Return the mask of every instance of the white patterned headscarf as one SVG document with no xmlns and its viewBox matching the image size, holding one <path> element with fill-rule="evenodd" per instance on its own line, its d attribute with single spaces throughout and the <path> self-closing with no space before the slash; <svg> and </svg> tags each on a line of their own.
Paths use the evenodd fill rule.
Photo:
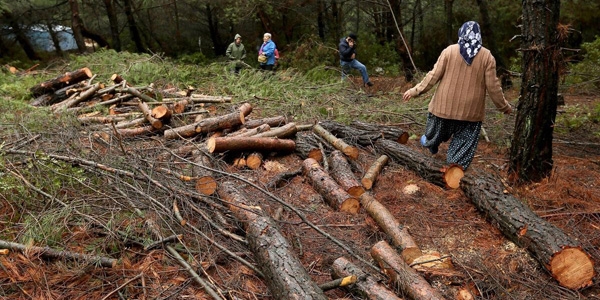
<svg viewBox="0 0 600 300">
<path fill-rule="evenodd" d="M 468 65 L 472 65 L 471 64 L 474 58 L 478 53 L 482 46 L 482 41 L 479 24 L 474 21 L 468 21 L 462 25 L 458 32 L 458 42 L 460 49 L 460 53 L 463 58 Z"/>
</svg>

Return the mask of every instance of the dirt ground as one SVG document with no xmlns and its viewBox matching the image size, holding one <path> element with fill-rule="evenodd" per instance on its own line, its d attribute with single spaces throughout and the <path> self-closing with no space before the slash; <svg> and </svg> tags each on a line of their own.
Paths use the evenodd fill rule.
<svg viewBox="0 0 600 300">
<path fill-rule="evenodd" d="M 386 206 L 402 225 L 408 227 L 411 235 L 424 252 L 448 257 L 454 267 L 454 276 L 426 272 L 421 274 L 448 299 L 457 299 L 459 289 L 469 287 L 476 299 L 600 299 L 600 286 L 597 276 L 591 286 L 580 291 L 572 291 L 561 287 L 528 252 L 512 243 L 481 214 L 460 189 L 450 190 L 429 183 L 412 171 L 390 161 L 378 178 L 371 192 L 376 199 Z M 0 257 L 0 297 L 7 299 L 151 299 L 210 299 L 164 248 L 144 252 L 139 246 L 129 245 L 110 254 L 121 259 L 120 267 L 114 269 L 74 268 L 67 263 L 49 261 L 16 253 Z M 531 207 L 534 212 L 580 242 L 583 248 L 593 259 L 597 274 L 600 269 L 600 137 L 593 135 L 593 128 L 582 128 L 577 131 L 555 135 L 553 174 L 543 182 L 512 187 L 511 192 Z M 320 284 L 331 280 L 331 264 L 338 257 L 346 257 L 386 285 L 389 281 L 354 258 L 353 253 L 371 262 L 369 251 L 376 242 L 389 240 L 362 208 L 356 215 L 333 211 L 314 190 L 304 175 L 294 177 L 281 186 L 269 191 L 303 213 L 307 219 L 352 249 L 352 255 L 305 224 L 296 214 L 252 187 L 242 183 L 240 187 L 271 214 L 280 214 L 278 225 L 314 281 Z M 203 249 L 188 249 L 198 263 L 192 266 L 223 290 L 227 299 L 272 299 L 264 282 L 249 269 L 214 247 L 208 246 Z M 506 142 L 510 137 L 512 119 L 485 119 L 490 142 L 481 139 L 471 170 L 478 169 L 506 178 L 507 155 Z M 301 168 L 302 158 L 292 155 L 267 157 L 259 170 L 239 169 L 225 164 L 225 171 L 244 177 L 258 186 L 263 186 L 280 173 Z M 91 238 L 101 236 L 99 228 L 85 228 L 72 225 L 73 230 L 68 237 L 81 245 L 72 249 L 85 250 Z M 351 166 L 359 178 L 378 156 L 368 148 L 363 148 L 358 159 Z M 593 106 L 599 100 L 589 96 L 565 95 L 567 105 Z M 330 299 L 363 299 L 345 288 L 325 292 Z M 251 253 L 243 246 L 228 239 L 226 243 L 237 254 L 252 261 Z M 385 92 L 399 88 L 382 79 L 375 79 L 374 89 Z M 0 218 L 14 214 L 14 207 L 2 200 Z M 423 128 L 419 125 L 408 125 L 404 129 L 419 136 Z M 416 140 L 410 139 L 407 146 L 426 154 Z M 442 146 L 435 158 L 444 162 L 447 145 Z M 409 185 L 418 186 L 418 193 L 406 194 L 403 190 Z M 154 141 L 146 141 L 145 148 L 166 146 Z M 191 222 L 200 222 L 188 214 Z M 7 230 L 0 221 L 0 229 Z M 235 233 L 244 234 L 238 229 Z"/>
</svg>

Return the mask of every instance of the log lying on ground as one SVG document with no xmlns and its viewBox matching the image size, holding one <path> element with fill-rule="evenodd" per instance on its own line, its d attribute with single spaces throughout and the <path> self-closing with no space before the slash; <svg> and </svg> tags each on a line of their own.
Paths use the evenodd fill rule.
<svg viewBox="0 0 600 300">
<path fill-rule="evenodd" d="M 366 190 L 370 190 L 372 188 L 373 184 L 383 168 L 387 163 L 389 158 L 385 155 L 381 155 L 371 166 L 365 174 L 361 180 L 361 182 L 363 186 Z"/>
<path fill-rule="evenodd" d="M 349 194 L 341 187 L 326 173 L 316 160 L 309 158 L 303 161 L 303 170 L 317 192 L 322 195 L 330 207 L 336 210 L 356 214 L 359 210 L 360 204 L 357 198 L 353 197 Z"/>
<path fill-rule="evenodd" d="M 245 123 L 245 118 L 252 110 L 252 106 L 248 103 L 244 103 L 234 112 L 220 116 L 204 119 L 196 123 L 170 129 L 164 132 L 164 136 L 166 139 L 189 138 L 201 133 L 207 133 L 228 128 L 232 128 Z"/>
<path fill-rule="evenodd" d="M 261 125 L 266 124 L 270 126 L 271 127 L 277 127 L 285 125 L 287 122 L 286 118 L 283 116 L 274 116 L 276 117 L 272 117 L 257 119 L 250 119 L 245 121 L 244 127 L 249 129 L 257 127 Z"/>
<path fill-rule="evenodd" d="M 379 283 L 377 279 L 363 271 L 344 257 L 340 257 L 333 262 L 332 271 L 334 277 L 341 277 L 353 275 L 357 277 L 357 282 L 348 288 L 352 291 L 366 299 L 379 300 L 401 300 L 401 299 L 383 285 Z"/>
<path fill-rule="evenodd" d="M 51 93 L 57 90 L 65 87 L 82 81 L 91 78 L 93 74 L 89 68 L 85 67 L 71 72 L 69 72 L 39 84 L 29 89 L 34 97 L 37 97 L 47 93 Z"/>
<path fill-rule="evenodd" d="M 297 132 L 296 124 L 294 123 L 289 123 L 285 125 L 280 127 L 272 128 L 270 130 L 259 133 L 253 136 L 256 137 L 267 137 L 288 138 L 294 136 Z"/>
<path fill-rule="evenodd" d="M 397 248 L 404 261 L 408 264 L 410 264 L 416 259 L 424 255 L 423 253 L 409 233 L 407 227 L 401 225 L 385 206 L 378 201 L 369 193 L 363 193 L 360 198 L 360 202 L 366 211 L 375 221 L 379 226 L 387 235 L 391 239 L 393 246 Z"/>
<path fill-rule="evenodd" d="M 375 142 L 375 149 L 377 153 L 385 154 L 395 162 L 412 170 L 428 181 L 442 187 L 455 189 L 459 187 L 461 178 L 465 175 L 461 167 L 457 165 L 445 166 L 441 163 L 433 158 L 425 155 L 408 147 L 389 140 L 382 139 Z"/>
<path fill-rule="evenodd" d="M 563 286 L 570 289 L 578 289 L 586 287 L 592 284 L 592 280 L 595 275 L 594 264 L 591 258 L 582 248 L 579 242 L 568 236 L 561 230 L 538 216 L 527 206 L 523 202 L 511 195 L 504 192 L 504 187 L 500 178 L 481 172 L 471 172 L 461 180 L 461 186 L 465 194 L 484 215 L 489 218 L 496 227 L 508 238 L 518 245 L 527 249 L 538 262 Z"/>
<path fill-rule="evenodd" d="M 328 299 L 302 266 L 301 261 L 294 253 L 293 248 L 279 231 L 277 224 L 258 207 L 248 205 L 252 201 L 236 190 L 234 182 L 224 182 L 217 193 L 229 204 L 230 209 L 239 221 L 243 223 L 245 228 L 249 246 L 263 274 L 267 285 L 274 299 L 296 299 L 300 300 L 317 299 Z"/>
<path fill-rule="evenodd" d="M 194 103 L 229 103 L 232 101 L 232 97 L 228 96 L 214 96 L 198 94 L 191 94 L 190 97 L 192 98 Z"/>
<path fill-rule="evenodd" d="M 117 260 L 115 259 L 95 256 L 89 255 L 66 251 L 60 251 L 52 249 L 48 247 L 44 247 L 28 246 L 12 242 L 4 241 L 0 240 L 0 249 L 7 249 L 15 251 L 19 251 L 27 254 L 28 255 L 39 255 L 45 258 L 56 259 L 69 260 L 93 264 L 97 264 L 103 267 L 111 268 L 117 265 Z"/>
<path fill-rule="evenodd" d="M 243 128 L 237 131 L 227 134 L 228 137 L 232 137 L 235 136 L 240 137 L 244 137 L 253 136 L 260 133 L 268 131 L 271 129 L 270 125 L 266 124 L 265 124 L 260 125 L 260 126 L 249 129 L 247 128 Z"/>
<path fill-rule="evenodd" d="M 58 111 L 70 108 L 92 97 L 102 86 L 100 83 L 97 83 L 92 86 L 75 97 L 71 97 L 56 104 L 52 105 L 52 111 Z"/>
<path fill-rule="evenodd" d="M 210 153 L 219 153 L 227 151 L 249 151 L 272 152 L 293 152 L 296 146 L 293 140 L 264 137 L 214 137 L 208 139 L 207 148 Z"/>
<path fill-rule="evenodd" d="M 131 128 L 127 128 L 117 129 L 117 133 L 122 137 L 134 137 L 154 134 L 158 132 L 158 130 L 154 127 L 151 124 L 147 126 Z"/>
<path fill-rule="evenodd" d="M 338 138 L 318 124 L 313 126 L 313 131 L 332 145 L 334 148 L 339 150 L 352 159 L 357 159 L 359 155 L 359 151 L 356 147 L 348 145 L 346 142 L 339 138 Z"/>
<path fill-rule="evenodd" d="M 199 193 L 207 196 L 212 195 L 216 192 L 217 188 L 217 182 L 212 171 L 211 171 L 206 168 L 213 168 L 213 164 L 209 156 L 203 152 L 198 150 L 193 151 L 195 157 L 193 161 L 194 165 L 192 169 L 193 175 L 196 179 L 195 189 Z"/>
<path fill-rule="evenodd" d="M 405 145 L 409 137 L 408 133 L 404 132 L 400 129 L 397 130 L 402 133 L 398 135 L 385 135 L 377 129 L 376 125 L 372 125 L 372 129 L 368 130 L 361 129 L 351 126 L 347 126 L 337 122 L 327 120 L 319 122 L 320 125 L 335 136 L 344 140 L 353 145 L 368 146 L 372 146 L 374 142 L 385 137 L 389 139 Z"/>
<path fill-rule="evenodd" d="M 75 92 L 79 91 L 82 87 L 83 89 L 86 85 L 84 81 L 80 82 L 66 86 L 51 93 L 47 93 L 37 97 L 30 104 L 33 106 L 45 106 L 54 104 L 62 101 L 66 99 Z"/>
<path fill-rule="evenodd" d="M 339 185 L 349 194 L 354 197 L 358 197 L 364 193 L 365 191 L 361 183 L 357 179 L 352 172 L 350 165 L 345 157 L 341 151 L 336 150 L 331 153 L 330 158 L 330 174 Z"/>
<path fill-rule="evenodd" d="M 153 128 L 158 129 L 162 128 L 163 124 L 163 122 L 152 115 L 152 112 L 146 103 L 142 101 L 138 101 L 138 106 L 146 119 L 151 125 Z"/>
<path fill-rule="evenodd" d="M 152 117 L 160 120 L 164 123 L 168 123 L 173 114 L 173 112 L 167 105 L 163 104 L 152 109 L 151 114 Z"/>
<path fill-rule="evenodd" d="M 399 287 L 401 291 L 411 299 L 418 300 L 440 300 L 445 299 L 439 292 L 432 288 L 430 284 L 413 269 L 407 265 L 404 261 L 391 246 L 384 241 L 380 241 L 373 246 L 371 250 L 371 256 L 375 259 L 391 278 Z"/>
<path fill-rule="evenodd" d="M 395 141 L 401 144 L 406 144 L 409 138 L 409 134 L 403 130 L 397 127 L 393 126 L 377 124 L 368 123 L 359 121 L 353 121 L 350 125 L 356 128 L 367 131 L 378 132 L 381 134 L 382 138 L 390 140 Z"/>
<path fill-rule="evenodd" d="M 246 166 L 252 170 L 256 170 L 261 166 L 263 161 L 263 157 L 262 153 L 258 152 L 253 152 L 246 157 Z"/>
<path fill-rule="evenodd" d="M 324 159 L 321 151 L 319 147 L 319 141 L 314 137 L 312 133 L 307 134 L 303 134 L 297 135 L 295 139 L 296 145 L 295 152 L 303 159 L 311 158 L 317 160 L 315 161 L 320 162 Z"/>
</svg>

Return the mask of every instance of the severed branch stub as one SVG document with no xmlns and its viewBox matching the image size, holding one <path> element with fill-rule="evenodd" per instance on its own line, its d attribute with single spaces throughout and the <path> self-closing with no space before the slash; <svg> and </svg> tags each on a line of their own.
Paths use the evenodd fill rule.
<svg viewBox="0 0 600 300">
<path fill-rule="evenodd" d="M 361 182 L 363 186 L 366 190 L 370 190 L 372 187 L 374 182 L 381 172 L 383 168 L 387 163 L 389 159 L 387 155 L 381 155 L 371 166 L 367 171 L 361 180 Z"/>
</svg>

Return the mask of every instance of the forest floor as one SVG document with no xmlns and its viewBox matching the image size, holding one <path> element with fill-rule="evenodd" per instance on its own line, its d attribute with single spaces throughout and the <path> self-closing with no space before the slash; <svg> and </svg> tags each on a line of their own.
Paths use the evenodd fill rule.
<svg viewBox="0 0 600 300">
<path fill-rule="evenodd" d="M 600 299 L 600 280 L 596 277 L 592 285 L 581 291 L 572 291 L 561 287 L 528 252 L 512 243 L 478 211 L 460 189 L 449 190 L 430 183 L 411 171 L 390 161 L 377 179 L 371 193 L 405 226 L 423 251 L 449 256 L 459 276 L 422 275 L 448 299 L 456 299 L 459 288 L 469 287 L 477 299 Z M 64 249 L 83 252 L 102 249 L 109 256 L 120 260 L 116 268 L 101 268 L 56 260 L 48 260 L 18 252 L 0 255 L 0 299 L 209 299 L 209 297 L 167 251 L 161 247 L 146 251 L 138 244 L 119 241 L 103 228 L 88 222 L 57 217 L 69 230 L 61 234 Z M 535 213 L 579 241 L 594 262 L 597 274 L 600 269 L 600 149 L 599 124 L 591 124 L 572 130 L 556 129 L 553 151 L 554 169 L 550 177 L 538 183 L 512 187 L 509 192 L 529 205 Z M 193 233 L 165 217 L 158 210 L 143 217 L 133 216 L 115 227 L 129 228 L 132 235 L 148 236 L 143 226 L 152 220 L 164 228 L 164 236 L 170 233 L 183 234 L 183 247 L 177 248 L 199 274 L 211 281 L 227 299 L 272 299 L 264 281 L 251 270 Z M 371 262 L 369 251 L 375 243 L 388 239 L 362 208 L 356 215 L 333 211 L 314 190 L 305 176 L 299 174 L 280 187 L 269 190 L 276 196 L 303 213 L 308 220 L 348 246 L 355 254 Z M 335 259 L 344 256 L 387 284 L 387 280 L 303 222 L 293 211 L 286 209 L 255 187 L 243 182 L 238 182 L 240 188 L 269 213 L 280 215 L 278 224 L 313 280 L 319 284 L 331 280 L 331 265 Z M 74 129 L 68 141 L 60 141 L 68 134 L 48 136 L 31 151 L 42 150 L 48 153 L 62 153 L 62 147 L 68 147 L 70 155 L 81 155 L 88 150 L 99 157 L 111 156 L 111 161 L 133 161 L 143 170 L 142 162 L 154 159 L 167 148 L 176 149 L 183 141 L 166 142 L 156 138 L 132 139 L 118 145 L 118 141 L 110 141 L 108 146 Z M 512 133 L 514 116 L 501 118 L 488 117 L 484 123 L 490 142 L 481 139 L 474 161 L 469 170 L 484 170 L 506 179 L 508 142 Z M 109 215 L 123 213 L 125 200 L 106 190 L 85 193 L 66 187 L 60 193 L 74 203 L 92 202 L 81 215 L 90 214 L 100 220 L 110 219 Z M 267 157 L 259 170 L 239 169 L 225 163 L 221 164 L 223 171 L 239 176 L 260 187 L 280 173 L 300 169 L 302 158 L 293 155 Z M 189 205 L 179 203 L 183 217 L 235 253 L 252 262 L 252 254 L 244 245 L 221 235 L 202 221 Z M 5 193 L 0 200 L 0 233 L 9 238 L 25 214 Z M 140 191 L 135 199 L 121 182 L 107 175 L 102 184 L 107 187 L 118 184 L 142 210 L 150 208 L 142 198 L 149 196 L 162 200 L 153 187 L 139 185 Z M 565 93 L 566 107 L 592 108 L 598 101 L 597 97 Z M 379 94 L 406 87 L 397 79 L 374 78 L 375 85 L 368 91 Z M 361 176 L 378 156 L 365 147 L 353 165 L 356 176 Z M 408 122 L 401 128 L 413 134 L 407 145 L 417 151 L 427 154 L 414 137 L 422 134 L 424 125 Z M 344 288 L 325 292 L 330 299 L 362 299 Z M 198 203 L 212 218 L 217 218 L 215 206 Z M 434 158 L 444 162 L 447 144 L 443 144 Z M 407 185 L 418 185 L 419 193 L 407 195 L 403 191 Z M 102 212 L 93 211 L 102 197 Z M 229 213 L 221 211 L 229 223 L 234 223 Z M 51 207 L 51 201 L 42 201 L 41 207 Z M 519 91 L 509 90 L 512 100 Z M 165 206 L 171 207 L 172 200 L 165 200 Z M 242 230 L 233 228 L 234 233 L 243 234 Z M 370 101 L 364 96 L 355 101 Z M 130 155 L 120 155 L 121 149 Z"/>
</svg>

